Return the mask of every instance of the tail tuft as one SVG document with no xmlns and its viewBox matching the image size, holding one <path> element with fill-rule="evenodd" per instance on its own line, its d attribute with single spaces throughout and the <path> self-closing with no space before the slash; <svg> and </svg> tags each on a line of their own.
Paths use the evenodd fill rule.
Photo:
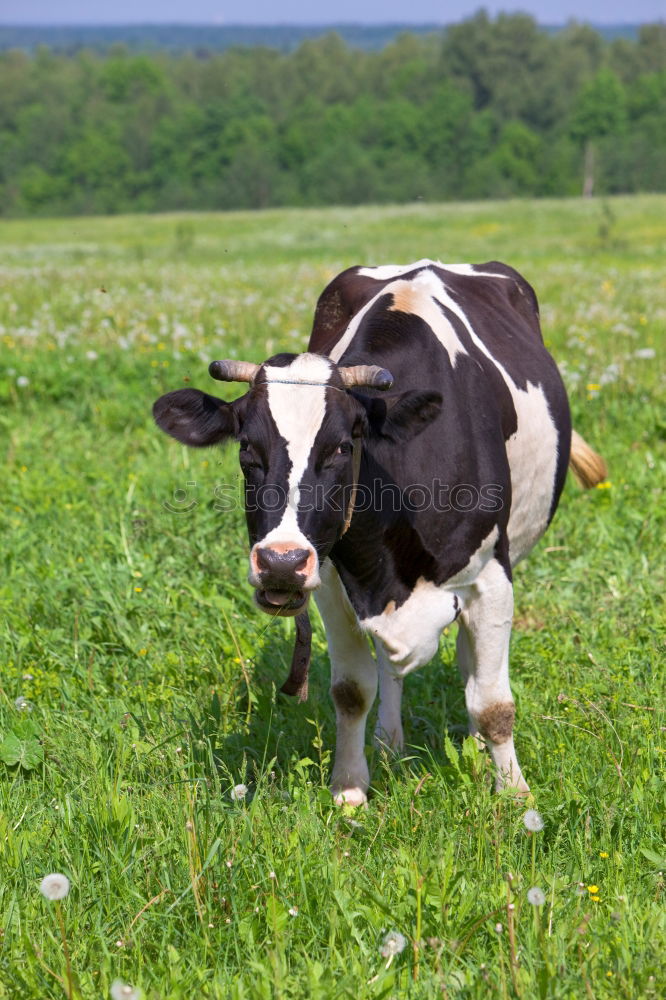
<svg viewBox="0 0 666 1000">
<path fill-rule="evenodd" d="M 578 483 L 584 488 L 592 488 L 607 479 L 607 467 L 603 458 L 590 447 L 580 434 L 572 429 L 571 449 L 569 465 Z"/>
</svg>

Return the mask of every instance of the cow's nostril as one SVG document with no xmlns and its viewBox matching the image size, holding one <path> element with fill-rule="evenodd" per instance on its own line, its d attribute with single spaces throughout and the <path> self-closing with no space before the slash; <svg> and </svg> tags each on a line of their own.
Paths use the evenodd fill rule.
<svg viewBox="0 0 666 1000">
<path fill-rule="evenodd" d="M 269 566 L 268 559 L 267 550 L 257 549 L 256 552 L 256 559 L 257 567 L 259 571 L 264 571 L 268 570 Z"/>
<path fill-rule="evenodd" d="M 284 552 L 280 552 L 270 548 L 257 549 L 256 556 L 258 569 L 262 573 L 276 573 L 281 575 L 293 573 L 305 570 L 310 554 L 306 549 L 294 549 Z"/>
</svg>

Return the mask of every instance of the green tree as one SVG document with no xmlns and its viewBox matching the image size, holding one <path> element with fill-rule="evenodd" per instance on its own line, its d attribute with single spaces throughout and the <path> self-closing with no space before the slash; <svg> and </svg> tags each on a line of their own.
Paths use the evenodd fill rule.
<svg viewBox="0 0 666 1000">
<path fill-rule="evenodd" d="M 614 72 L 607 68 L 603 68 L 582 87 L 577 97 L 573 111 L 570 128 L 572 136 L 583 145 L 584 170 L 583 191 L 584 196 L 592 196 L 595 184 L 596 152 L 598 140 L 610 135 L 618 135 L 623 131 L 626 123 L 626 99 L 623 85 Z"/>
<path fill-rule="evenodd" d="M 503 128 L 498 143 L 492 155 L 493 163 L 501 180 L 502 190 L 497 192 L 503 195 L 533 195 L 538 192 L 540 179 L 539 166 L 541 151 L 541 142 L 538 136 L 520 121 L 508 122 Z"/>
</svg>

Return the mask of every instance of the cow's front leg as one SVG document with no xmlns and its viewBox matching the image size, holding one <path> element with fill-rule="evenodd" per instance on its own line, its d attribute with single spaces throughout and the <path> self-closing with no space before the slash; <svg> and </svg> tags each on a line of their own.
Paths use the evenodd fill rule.
<svg viewBox="0 0 666 1000">
<path fill-rule="evenodd" d="M 489 748 L 498 773 L 496 788 L 511 787 L 524 794 L 529 791 L 518 762 L 513 741 L 513 730 L 515 711 L 509 680 L 509 646 L 513 609 L 513 587 L 500 564 L 494 558 L 484 568 L 474 585 L 470 587 L 459 621 L 460 630 L 457 643 L 458 664 L 465 686 L 465 697 L 470 720 L 470 731 L 482 738 Z"/>
<path fill-rule="evenodd" d="M 403 679 L 396 674 L 380 641 L 375 639 L 375 645 L 379 674 L 379 703 L 375 733 L 375 740 L 378 745 L 387 747 L 393 750 L 402 750 L 404 742 L 401 713 L 401 707 L 403 684 Z"/>
<path fill-rule="evenodd" d="M 336 750 L 331 782 L 331 790 L 337 804 L 361 805 L 366 802 L 369 783 L 369 772 L 364 750 L 367 715 L 374 701 L 377 688 L 377 666 L 371 654 L 367 639 L 360 630 L 357 619 L 334 567 L 328 562 L 321 568 L 322 586 L 316 593 L 316 601 L 325 625 L 331 664 L 331 690 L 336 712 Z"/>
</svg>

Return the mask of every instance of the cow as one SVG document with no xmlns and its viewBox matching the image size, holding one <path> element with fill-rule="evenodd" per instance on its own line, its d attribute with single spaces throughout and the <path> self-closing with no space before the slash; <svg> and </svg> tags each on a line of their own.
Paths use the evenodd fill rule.
<svg viewBox="0 0 666 1000">
<path fill-rule="evenodd" d="M 261 364 L 230 360 L 213 362 L 208 370 L 215 379 L 249 383 L 248 392 L 230 403 L 190 387 L 170 392 L 156 401 L 153 414 L 160 428 L 187 446 L 204 447 L 234 439 L 239 443 L 249 541 L 249 577 L 259 609 L 271 615 L 296 617 L 297 645 L 286 691 L 304 693 L 307 684 L 308 600 L 313 595 L 325 626 L 331 663 L 331 692 L 336 714 L 336 749 L 330 787 L 337 804 L 366 804 L 370 778 L 364 752 L 366 720 L 379 688 L 376 740 L 399 751 L 403 744 L 401 701 L 404 676 L 434 658 L 442 631 L 457 620 L 457 655 L 472 735 L 488 747 L 496 770 L 496 787 L 529 793 L 514 748 L 514 704 L 509 681 L 509 646 L 513 609 L 512 570 L 540 539 L 555 513 L 569 464 L 582 485 L 591 487 L 607 476 L 603 459 L 572 429 L 566 392 L 556 365 L 542 341 L 536 292 L 516 270 L 502 263 L 451 265 L 422 259 L 407 266 L 351 267 L 334 278 L 319 297 L 306 353 L 275 355 Z"/>
</svg>

